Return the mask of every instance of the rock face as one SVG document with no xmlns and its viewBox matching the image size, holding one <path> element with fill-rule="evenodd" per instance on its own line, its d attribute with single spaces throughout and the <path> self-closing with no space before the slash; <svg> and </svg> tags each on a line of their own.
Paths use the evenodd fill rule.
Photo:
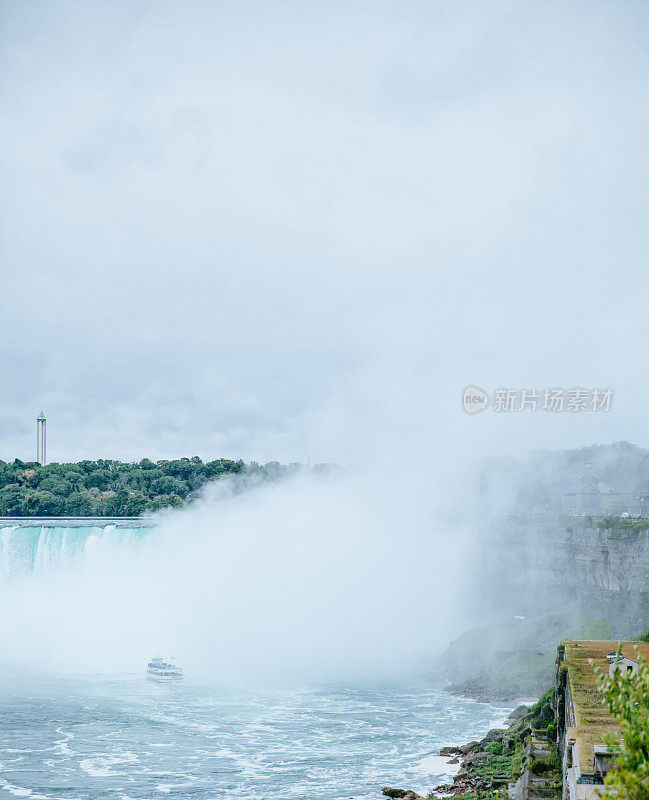
<svg viewBox="0 0 649 800">
<path fill-rule="evenodd" d="M 448 757 L 455 756 L 459 756 L 463 755 L 463 749 L 459 747 L 450 746 L 446 747 L 442 747 L 440 750 L 440 756 Z"/>
<path fill-rule="evenodd" d="M 527 517 L 492 523 L 485 535 L 479 557 L 480 562 L 482 601 L 493 603 L 494 607 L 516 609 L 516 613 L 533 616 L 565 606 L 591 617 L 603 617 L 613 625 L 617 636 L 635 636 L 649 624 L 649 531 L 607 530 L 584 526 L 583 519 Z"/>
</svg>

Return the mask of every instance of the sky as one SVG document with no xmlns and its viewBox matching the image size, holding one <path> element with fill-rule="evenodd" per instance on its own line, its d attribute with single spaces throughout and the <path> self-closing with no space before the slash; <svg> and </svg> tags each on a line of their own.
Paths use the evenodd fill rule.
<svg viewBox="0 0 649 800">
<path fill-rule="evenodd" d="M 74 1 L 5 0 L 0 9 L 1 172 L 0 177 L 1 352 L 0 459 L 35 457 L 35 417 L 43 410 L 48 417 L 48 459 L 180 457 L 386 464 L 435 461 L 442 471 L 449 460 L 626 439 L 647 447 L 649 277 L 647 273 L 649 8 L 645 2 L 326 2 Z M 613 388 L 611 412 L 523 412 L 466 414 L 461 404 L 466 385 L 484 389 Z"/>
</svg>

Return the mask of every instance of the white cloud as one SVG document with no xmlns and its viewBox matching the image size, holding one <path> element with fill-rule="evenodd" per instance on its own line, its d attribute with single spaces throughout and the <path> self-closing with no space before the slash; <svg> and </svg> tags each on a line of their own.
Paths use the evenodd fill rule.
<svg viewBox="0 0 649 800">
<path fill-rule="evenodd" d="M 441 444 L 474 450 L 627 438 L 642 442 L 647 374 L 643 367 L 646 336 L 646 156 L 647 10 L 642 3 L 562 5 L 387 3 L 188 3 L 63 3 L 9 4 L 2 19 L 5 172 L 1 199 L 5 389 L 0 458 L 32 457 L 32 420 L 43 407 L 49 415 L 51 458 L 192 454 L 254 458 L 366 459 L 433 451 Z M 470 382 L 480 386 L 611 385 L 618 391 L 614 414 L 554 419 L 546 416 L 465 418 L 460 392 Z"/>
</svg>

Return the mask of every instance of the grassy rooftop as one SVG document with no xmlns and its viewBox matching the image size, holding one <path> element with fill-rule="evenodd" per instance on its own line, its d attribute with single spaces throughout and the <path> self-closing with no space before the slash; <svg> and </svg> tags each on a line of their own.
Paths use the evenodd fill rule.
<svg viewBox="0 0 649 800">
<path fill-rule="evenodd" d="M 602 696 L 598 689 L 598 679 L 593 668 L 597 667 L 608 675 L 609 664 L 605 654 L 612 651 L 617 651 L 619 646 L 623 655 L 633 659 L 638 658 L 635 650 L 649 660 L 649 644 L 640 642 L 594 641 L 565 641 L 565 660 L 561 666 L 568 671 L 576 718 L 576 728 L 573 733 L 577 741 L 579 759 L 582 771 L 587 772 L 592 771 L 593 745 L 603 743 L 605 734 L 618 730 L 617 724 L 604 705 Z"/>
</svg>

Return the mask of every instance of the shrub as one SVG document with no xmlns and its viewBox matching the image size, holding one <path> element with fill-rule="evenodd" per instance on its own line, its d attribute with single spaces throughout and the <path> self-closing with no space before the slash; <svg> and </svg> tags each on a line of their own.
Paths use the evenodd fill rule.
<svg viewBox="0 0 649 800">
<path fill-rule="evenodd" d="M 544 775 L 555 770 L 555 766 L 552 760 L 547 758 L 531 758 L 529 764 L 529 768 L 532 773 L 537 776 Z"/>
</svg>

